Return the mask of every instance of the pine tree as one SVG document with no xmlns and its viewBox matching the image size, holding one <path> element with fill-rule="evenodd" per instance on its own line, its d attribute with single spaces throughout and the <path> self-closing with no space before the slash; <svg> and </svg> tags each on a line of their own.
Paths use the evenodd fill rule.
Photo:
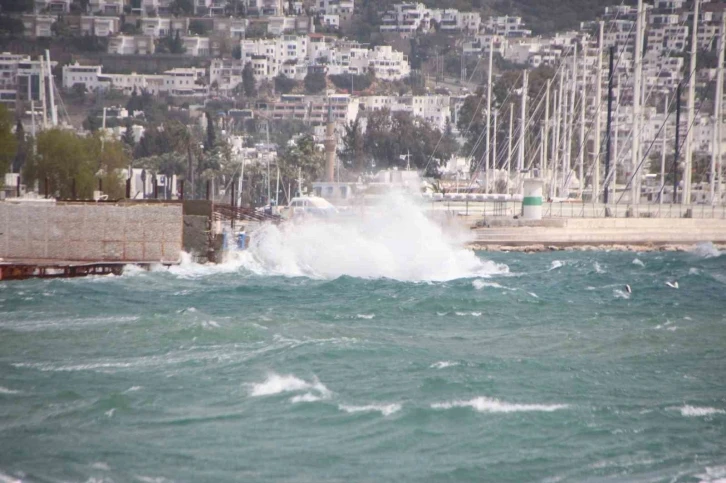
<svg viewBox="0 0 726 483">
<path fill-rule="evenodd" d="M 215 131 L 214 120 L 210 112 L 206 112 L 207 124 L 207 138 L 206 140 L 205 151 L 209 151 L 213 149 L 215 145 L 216 139 L 216 135 Z"/>
</svg>

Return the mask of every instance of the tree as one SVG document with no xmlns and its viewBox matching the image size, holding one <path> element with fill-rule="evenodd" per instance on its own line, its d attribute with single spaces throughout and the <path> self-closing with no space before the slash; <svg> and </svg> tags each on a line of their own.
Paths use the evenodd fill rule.
<svg viewBox="0 0 726 483">
<path fill-rule="evenodd" d="M 12 133 L 13 119 L 6 106 L 0 104 L 0 173 L 7 173 L 11 163 L 15 157 L 18 145 L 16 138 Z M 4 182 L 4 175 L 0 180 L 0 186 L 2 186 Z"/>
<path fill-rule="evenodd" d="M 308 73 L 304 79 L 304 83 L 305 89 L 308 94 L 315 94 L 320 92 L 324 90 L 326 86 L 326 77 L 324 73 L 320 72 L 311 72 L 313 73 Z"/>
<path fill-rule="evenodd" d="M 173 0 L 170 6 L 171 8 L 171 13 L 176 16 L 191 16 L 194 11 L 194 7 L 193 0 Z"/>
<path fill-rule="evenodd" d="M 283 186 L 292 185 L 297 185 L 297 180 L 300 173 L 305 180 L 314 180 L 318 179 L 322 176 L 324 168 L 324 160 L 323 153 L 316 149 L 314 139 L 312 135 L 306 134 L 301 136 L 293 143 L 287 146 L 278 156 L 277 160 L 280 170 L 281 182 Z"/>
<path fill-rule="evenodd" d="M 297 85 L 297 81 L 293 79 L 287 78 L 284 74 L 280 74 L 274 78 L 274 82 L 275 90 L 276 91 L 282 94 L 286 94 L 292 91 Z"/>
<path fill-rule="evenodd" d="M 362 132 L 362 128 L 360 118 L 357 118 L 344 126 L 343 147 L 338 153 L 345 167 L 354 171 L 361 172 L 365 170 L 366 166 L 364 137 Z"/>
<path fill-rule="evenodd" d="M 111 140 L 102 140 L 101 134 L 85 137 L 81 137 L 70 131 L 58 129 L 42 131 L 37 137 L 36 154 L 28 156 L 24 172 L 27 182 L 48 179 L 53 191 L 63 198 L 72 197 L 74 181 L 77 196 L 81 198 L 90 198 L 99 178 L 103 181 L 104 191 L 112 198 L 120 197 L 124 191 L 121 170 L 129 165 L 129 159 L 121 143 Z"/>
<path fill-rule="evenodd" d="M 209 151 L 213 149 L 215 145 L 216 141 L 215 124 L 215 120 L 212 116 L 211 112 L 207 112 L 206 115 L 207 122 L 206 131 L 206 136 L 205 151 Z"/>
<path fill-rule="evenodd" d="M 189 29 L 190 33 L 202 36 L 207 34 L 208 28 L 203 21 L 195 19 L 190 21 L 189 25 Z"/>
<path fill-rule="evenodd" d="M 368 89 L 373 82 L 374 76 L 369 73 L 364 75 L 342 74 L 332 75 L 328 77 L 337 88 L 342 89 L 357 91 L 362 91 Z"/>
<path fill-rule="evenodd" d="M 32 11 L 34 5 L 33 0 L 0 0 L 0 11 L 4 12 L 13 13 L 20 13 L 25 12 Z"/>
<path fill-rule="evenodd" d="M 23 34 L 24 30 L 24 25 L 22 21 L 18 19 L 10 17 L 11 16 L 0 15 L 0 36 L 19 36 Z"/>
<path fill-rule="evenodd" d="M 25 162 L 29 146 L 28 140 L 26 138 L 22 122 L 18 119 L 16 123 L 16 129 L 15 133 L 16 143 L 16 153 L 12 165 L 13 172 L 20 172 Z"/>
<path fill-rule="evenodd" d="M 130 148 L 133 149 L 135 145 L 135 140 L 133 132 L 133 125 L 131 121 L 131 118 L 127 118 L 125 124 L 126 129 L 121 139 L 124 144 Z"/>
<path fill-rule="evenodd" d="M 251 63 L 247 62 L 244 67 L 242 73 L 242 81 L 244 92 L 246 97 L 255 97 L 256 93 L 256 84 L 254 72 Z"/>
</svg>

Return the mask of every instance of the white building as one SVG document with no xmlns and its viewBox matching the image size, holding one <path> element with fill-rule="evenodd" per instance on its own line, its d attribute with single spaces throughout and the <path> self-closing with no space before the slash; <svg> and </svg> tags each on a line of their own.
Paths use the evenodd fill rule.
<svg viewBox="0 0 726 483">
<path fill-rule="evenodd" d="M 271 16 L 276 16 L 283 15 L 284 11 L 283 4 L 283 0 L 244 0 L 247 6 L 248 14 L 252 15 Z"/>
<path fill-rule="evenodd" d="M 354 10 L 354 0 L 317 0 L 316 3 L 317 10 L 321 13 L 330 15 L 337 14 L 351 14 Z"/>
<path fill-rule="evenodd" d="M 81 16 L 81 35 L 88 35 L 100 37 L 108 37 L 119 32 L 119 17 L 107 17 L 85 16 Z"/>
<path fill-rule="evenodd" d="M 0 54 L 0 103 L 4 104 L 11 109 L 15 107 L 16 99 L 28 99 L 28 93 L 30 93 L 30 98 L 34 100 L 40 100 L 41 96 L 40 92 L 40 76 L 43 71 L 39 60 L 33 60 L 28 56 L 6 53 Z M 55 67 L 58 63 L 52 60 L 51 67 Z"/>
<path fill-rule="evenodd" d="M 140 19 L 140 28 L 142 33 L 151 37 L 157 38 L 175 35 L 178 31 L 181 36 L 187 33 L 189 26 L 189 18 L 174 18 L 152 17 L 150 18 L 144 18 Z"/>
<path fill-rule="evenodd" d="M 95 90 L 100 86 L 99 77 L 102 73 L 102 66 L 98 65 L 92 66 L 87 66 L 76 63 L 72 65 L 65 65 L 62 69 L 62 88 L 69 89 L 78 84 L 85 86 L 87 90 Z"/>
<path fill-rule="evenodd" d="M 500 17 L 490 17 L 485 24 L 485 28 L 488 32 L 499 36 L 506 37 L 520 38 L 525 37 L 530 37 L 532 33 L 531 29 L 526 29 L 521 17 L 513 16 L 502 16 Z"/>
<path fill-rule="evenodd" d="M 89 11 L 92 13 L 96 13 L 106 15 L 119 15 L 123 13 L 124 5 L 124 0 L 90 0 L 89 5 Z"/>
<path fill-rule="evenodd" d="M 185 36 L 181 38 L 185 50 L 185 54 L 189 56 L 209 56 L 211 53 L 210 37 L 192 36 Z"/>
<path fill-rule="evenodd" d="M 242 72 L 244 65 L 241 60 L 231 59 L 213 59 L 210 65 L 210 69 L 209 76 L 210 86 L 215 85 L 218 90 L 222 92 L 229 92 L 242 82 Z"/>
<path fill-rule="evenodd" d="M 442 131 L 451 120 L 450 111 L 450 97 L 443 95 L 432 95 L 428 96 L 365 96 L 357 98 L 362 110 L 367 112 L 387 109 L 391 112 L 406 112 L 412 115 L 425 120 L 438 129 Z"/>
<path fill-rule="evenodd" d="M 71 0 L 34 0 L 34 10 L 36 14 L 38 13 L 61 14 L 69 13 L 70 11 Z"/>
<path fill-rule="evenodd" d="M 150 16 L 163 15 L 171 15 L 171 6 L 174 0 L 140 0 L 140 6 L 135 10 L 132 6 L 132 11 L 136 10 L 137 13 Z"/>
<path fill-rule="evenodd" d="M 24 27 L 24 35 L 31 38 L 50 37 L 53 35 L 52 26 L 56 21 L 57 17 L 42 15 L 36 15 L 25 15 L 21 16 Z"/>
<path fill-rule="evenodd" d="M 135 36 L 121 35 L 110 38 L 107 52 L 112 54 L 127 55 L 137 54 L 142 55 L 149 55 L 155 53 L 155 43 L 153 37 L 146 35 L 137 35 Z"/>
</svg>

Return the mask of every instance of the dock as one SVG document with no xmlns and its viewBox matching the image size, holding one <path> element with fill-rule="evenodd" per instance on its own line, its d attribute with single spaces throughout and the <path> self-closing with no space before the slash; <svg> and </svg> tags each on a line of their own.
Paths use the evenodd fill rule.
<svg viewBox="0 0 726 483">
<path fill-rule="evenodd" d="M 154 264 L 147 262 L 113 262 L 105 261 L 101 262 L 41 260 L 30 259 L 24 260 L 17 260 L 6 260 L 0 261 L 0 281 L 7 280 L 22 280 L 32 278 L 65 278 L 80 277 L 92 275 L 122 275 L 125 265 L 133 265 L 148 269 Z M 167 263 L 165 267 L 171 265 Z"/>
</svg>

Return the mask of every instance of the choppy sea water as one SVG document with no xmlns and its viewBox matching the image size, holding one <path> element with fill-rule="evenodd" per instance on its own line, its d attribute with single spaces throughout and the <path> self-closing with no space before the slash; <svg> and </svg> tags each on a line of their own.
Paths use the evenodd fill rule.
<svg viewBox="0 0 726 483">
<path fill-rule="evenodd" d="M 401 279 L 321 273 L 305 249 L 272 264 L 263 253 L 222 266 L 183 265 L 169 270 L 131 271 L 119 276 L 0 283 L 0 481 L 149 482 L 332 481 L 725 481 L 726 472 L 726 257 L 705 245 L 690 253 L 561 252 L 534 254 L 486 254 L 455 250 L 434 256 L 458 265 L 463 275 L 446 267 L 421 274 L 410 264 L 396 265 Z M 278 274 L 294 258 L 300 274 Z M 361 253 L 360 263 L 369 271 L 376 261 Z M 665 285 L 677 280 L 678 290 Z"/>
</svg>

